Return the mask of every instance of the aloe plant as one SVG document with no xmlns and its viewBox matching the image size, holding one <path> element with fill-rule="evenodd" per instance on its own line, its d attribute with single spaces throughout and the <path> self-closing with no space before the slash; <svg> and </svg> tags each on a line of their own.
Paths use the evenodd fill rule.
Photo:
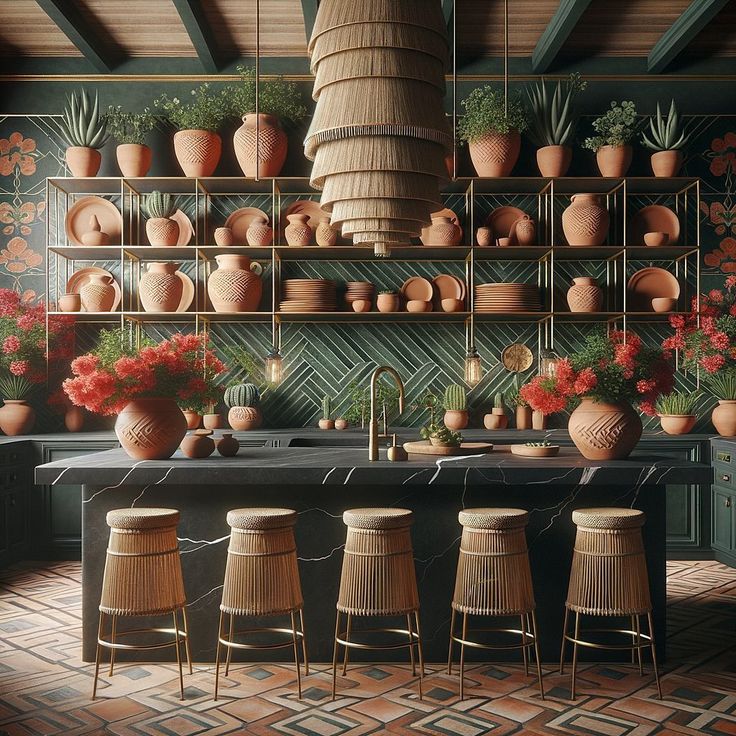
<svg viewBox="0 0 736 736">
<path fill-rule="evenodd" d="M 660 396 L 656 403 L 656 410 L 658 415 L 664 415 L 685 416 L 694 414 L 697 403 L 699 399 L 699 392 L 693 392 L 689 393 L 674 391 L 669 394 Z"/>
<path fill-rule="evenodd" d="M 65 144 L 69 147 L 84 147 L 96 149 L 101 149 L 108 140 L 107 121 L 105 115 L 100 113 L 98 96 L 96 92 L 93 103 L 85 90 L 81 90 L 78 95 L 75 91 L 69 96 L 60 121 L 54 121 L 56 127 Z"/>
<path fill-rule="evenodd" d="M 674 99 L 672 99 L 667 117 L 662 115 L 659 102 L 657 102 L 656 116 L 650 118 L 650 137 L 646 133 L 642 133 L 642 144 L 655 152 L 663 151 L 678 150 L 684 147 L 689 140 L 690 135 L 686 133 L 680 121 Z"/>
<path fill-rule="evenodd" d="M 569 80 L 558 82 L 551 92 L 544 80 L 526 89 L 530 109 L 528 134 L 533 143 L 539 147 L 556 145 L 569 146 L 574 141 L 579 115 L 576 103 L 577 96 L 588 86 L 578 73 L 570 75 Z"/>
<path fill-rule="evenodd" d="M 162 192 L 158 190 L 155 190 L 146 196 L 143 205 L 144 214 L 149 218 L 171 218 L 177 210 L 176 200 L 171 194 Z"/>
<path fill-rule="evenodd" d="M 0 377 L 0 396 L 6 400 L 24 400 L 32 393 L 33 385 L 25 377 L 21 376 L 8 375 Z"/>
</svg>

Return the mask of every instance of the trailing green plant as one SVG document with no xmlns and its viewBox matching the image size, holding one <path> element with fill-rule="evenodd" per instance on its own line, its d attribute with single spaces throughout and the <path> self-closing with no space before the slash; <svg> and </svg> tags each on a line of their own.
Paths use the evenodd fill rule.
<svg viewBox="0 0 736 736">
<path fill-rule="evenodd" d="M 68 98 L 60 120 L 51 119 L 65 144 L 69 147 L 84 147 L 96 149 L 102 148 L 109 138 L 106 115 L 100 113 L 98 95 L 96 91 L 93 102 L 90 98 L 85 89 L 78 92 L 73 91 Z"/>
<path fill-rule="evenodd" d="M 649 120 L 650 136 L 642 132 L 642 144 L 651 150 L 657 152 L 661 151 L 678 150 L 682 148 L 688 143 L 690 135 L 685 132 L 684 125 L 680 121 L 674 99 L 672 99 L 667 117 L 662 115 L 659 101 L 657 102 L 656 115 Z"/>
<path fill-rule="evenodd" d="M 695 414 L 695 408 L 699 399 L 699 392 L 684 392 L 675 391 L 660 396 L 656 403 L 656 411 L 658 415 L 669 415 L 676 416 L 691 415 Z"/>
<path fill-rule="evenodd" d="M 172 197 L 172 195 L 158 190 L 153 190 L 150 194 L 146 195 L 142 208 L 145 215 L 149 218 L 171 218 L 177 210 L 176 198 Z"/>
<path fill-rule="evenodd" d="M 192 90 L 189 101 L 185 103 L 177 97 L 171 98 L 164 93 L 154 101 L 154 106 L 160 109 L 170 124 L 179 131 L 195 129 L 216 132 L 232 115 L 232 104 L 230 98 L 231 91 L 229 87 L 216 91 L 212 90 L 209 83 L 205 83 Z"/>
<path fill-rule="evenodd" d="M 474 89 L 461 103 L 466 111 L 458 125 L 458 135 L 461 140 L 473 142 L 491 133 L 506 134 L 512 131 L 523 132 L 528 127 L 527 112 L 523 104 L 519 93 L 509 96 L 507 109 L 505 109 L 503 90 L 488 85 Z"/>
<path fill-rule="evenodd" d="M 145 144 L 146 136 L 157 127 L 158 120 L 148 107 L 141 112 L 124 112 L 121 105 L 115 106 L 110 105 L 105 116 L 108 130 L 111 137 L 120 144 Z"/>
<path fill-rule="evenodd" d="M 526 89 L 530 110 L 528 135 L 534 144 L 540 147 L 556 145 L 565 146 L 571 145 L 574 139 L 579 119 L 579 113 L 576 102 L 580 93 L 588 86 L 579 73 L 573 73 L 566 81 L 558 81 L 553 90 L 549 92 L 546 82 L 542 80 Z"/>
<path fill-rule="evenodd" d="M 345 411 L 343 417 L 355 425 L 360 424 L 361 428 L 365 428 L 365 423 L 369 408 L 368 388 L 362 386 L 353 380 L 348 387 L 348 394 L 350 403 L 346 413 Z"/>
<path fill-rule="evenodd" d="M 528 442 L 524 443 L 524 447 L 551 447 L 553 444 L 546 440 L 541 441 L 533 442 Z"/>
<path fill-rule="evenodd" d="M 736 400 L 736 369 L 731 368 L 709 375 L 704 375 L 703 380 L 708 386 L 713 394 L 717 399 L 727 401 Z"/>
<path fill-rule="evenodd" d="M 493 408 L 496 409 L 506 409 L 505 405 L 503 392 L 497 392 L 494 397 Z"/>
<path fill-rule="evenodd" d="M 224 397 L 225 404 L 230 408 L 237 407 L 256 407 L 260 400 L 260 392 L 257 386 L 252 383 L 237 383 L 231 385 L 225 390 Z"/>
<path fill-rule="evenodd" d="M 465 389 L 461 384 L 451 384 L 445 389 L 444 400 L 444 407 L 446 411 L 466 411 L 467 407 L 467 401 Z"/>
<path fill-rule="evenodd" d="M 16 400 L 21 401 L 26 399 L 31 393 L 33 389 L 33 385 L 28 379 L 23 376 L 9 375 L 0 376 L 0 397 L 6 400 Z"/>
<path fill-rule="evenodd" d="M 637 115 L 634 101 L 622 101 L 620 105 L 613 100 L 607 112 L 593 121 L 592 125 L 597 135 L 586 138 L 583 144 L 583 148 L 596 151 L 605 146 L 620 146 L 627 145 L 636 137 Z"/>
<path fill-rule="evenodd" d="M 322 419 L 330 419 L 332 412 L 332 400 L 329 395 L 325 395 L 322 400 Z"/>
<path fill-rule="evenodd" d="M 297 84 L 293 82 L 288 82 L 279 77 L 273 80 L 263 81 L 259 84 L 259 113 L 268 114 L 278 117 L 280 121 L 293 125 L 298 124 L 306 118 L 308 112 L 301 92 Z M 231 111 L 234 116 L 241 117 L 246 114 L 255 113 L 256 89 L 256 75 L 255 68 L 240 65 L 236 68 L 240 76 L 240 81 L 237 85 L 228 87 Z"/>
</svg>

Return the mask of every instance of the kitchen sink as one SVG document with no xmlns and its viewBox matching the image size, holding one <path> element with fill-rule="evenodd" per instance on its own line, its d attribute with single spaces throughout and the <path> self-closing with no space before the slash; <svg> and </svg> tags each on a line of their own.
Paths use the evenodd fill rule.
<svg viewBox="0 0 736 736">
<path fill-rule="evenodd" d="M 367 435 L 353 435 L 341 436 L 336 434 L 336 432 L 325 432 L 330 436 L 320 437 L 294 437 L 289 442 L 288 447 L 328 447 L 367 448 L 368 444 L 368 439 Z"/>
</svg>

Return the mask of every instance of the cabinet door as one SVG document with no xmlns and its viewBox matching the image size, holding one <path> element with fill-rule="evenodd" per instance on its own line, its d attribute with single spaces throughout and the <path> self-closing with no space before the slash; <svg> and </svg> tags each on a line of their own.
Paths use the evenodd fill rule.
<svg viewBox="0 0 736 736">
<path fill-rule="evenodd" d="M 725 552 L 730 552 L 735 549 L 734 540 L 734 496 L 729 492 L 721 489 L 717 487 L 713 487 L 712 530 L 712 541 L 713 547 Z"/>
</svg>

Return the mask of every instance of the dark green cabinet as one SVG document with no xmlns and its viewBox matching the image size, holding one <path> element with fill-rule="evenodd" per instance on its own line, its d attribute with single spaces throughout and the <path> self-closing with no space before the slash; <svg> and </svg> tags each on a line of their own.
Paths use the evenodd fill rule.
<svg viewBox="0 0 736 736">
<path fill-rule="evenodd" d="M 32 461 L 32 449 L 30 443 L 23 442 L 0 444 L 0 567 L 4 567 L 11 563 L 27 556 L 29 548 L 29 515 L 27 505 L 29 500 L 28 491 Z"/>
<path fill-rule="evenodd" d="M 714 439 L 712 443 L 712 460 L 714 471 L 714 482 L 711 495 L 712 502 L 711 515 L 711 543 L 715 558 L 720 561 L 736 568 L 736 442 L 724 439 Z"/>
</svg>

